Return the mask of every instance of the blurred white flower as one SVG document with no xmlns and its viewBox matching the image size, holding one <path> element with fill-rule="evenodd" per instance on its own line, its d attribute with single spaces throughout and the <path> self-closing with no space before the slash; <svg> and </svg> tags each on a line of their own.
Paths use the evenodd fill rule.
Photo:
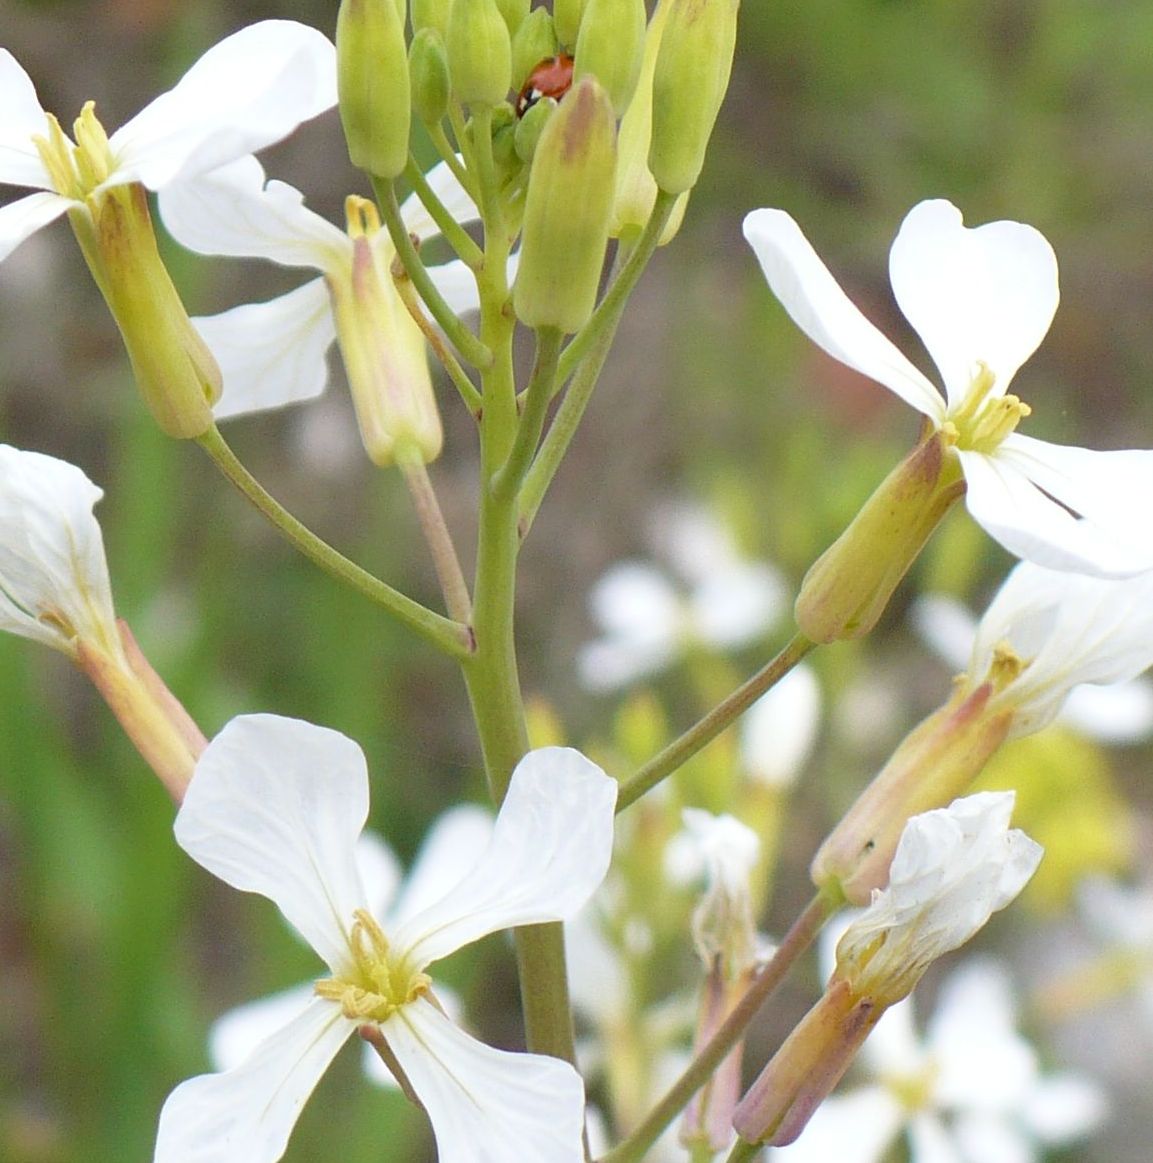
<svg viewBox="0 0 1153 1163">
<path fill-rule="evenodd" d="M 808 759 L 816 741 L 821 711 L 821 691 L 815 672 L 803 661 L 749 708 L 740 721 L 741 756 L 746 771 L 753 780 L 775 788 L 787 788 L 795 781 Z"/>
<path fill-rule="evenodd" d="M 268 896 L 325 962 L 329 972 L 294 1016 L 230 1071 L 188 1079 L 169 1096 L 161 1115 L 154 1163 L 274 1163 L 282 1154 L 302 1106 L 340 1047 L 362 1027 L 373 1027 L 429 1116 L 441 1158 L 448 1163 L 514 1158 L 533 1163 L 581 1163 L 584 1096 L 581 1080 L 569 1064 L 546 1056 L 495 1051 L 460 1031 L 438 1007 L 425 969 L 430 963 L 493 931 L 572 917 L 603 879 L 611 856 L 616 784 L 576 751 L 554 747 L 531 752 L 518 764 L 494 826 L 492 841 L 466 876 L 387 933 L 372 915 L 355 853 L 369 805 L 365 758 L 357 745 L 338 733 L 299 721 L 263 715 L 235 718 L 206 748 L 174 825 L 178 842 L 196 861 L 234 887 Z"/>
</svg>

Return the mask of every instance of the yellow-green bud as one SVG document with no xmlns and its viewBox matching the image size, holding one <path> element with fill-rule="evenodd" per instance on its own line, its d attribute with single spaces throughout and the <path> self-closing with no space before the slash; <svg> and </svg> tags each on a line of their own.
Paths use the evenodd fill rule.
<svg viewBox="0 0 1153 1163">
<path fill-rule="evenodd" d="M 594 76 L 606 90 L 618 116 L 624 113 L 633 97 L 641 69 L 646 21 L 645 0 L 587 0 L 575 49 L 574 80 L 589 75 Z"/>
<path fill-rule="evenodd" d="M 586 0 L 553 0 L 553 20 L 557 37 L 561 45 L 565 47 L 576 46 Z"/>
<path fill-rule="evenodd" d="M 816 561 L 803 580 L 795 609 L 797 624 L 806 637 L 821 643 L 863 636 L 877 623 L 893 592 L 936 527 L 964 491 L 964 482 L 956 455 L 947 455 L 941 436 L 929 428 L 929 434 L 887 476 L 839 538 Z"/>
<path fill-rule="evenodd" d="M 528 14 L 531 0 L 495 0 L 505 22 L 511 37 L 514 37 Z"/>
<path fill-rule="evenodd" d="M 520 320 L 530 327 L 554 327 L 565 333 L 577 332 L 593 311 L 604 259 L 615 178 L 616 148 L 615 121 L 609 96 L 593 78 L 585 78 L 570 90 L 542 132 L 534 155 L 526 197 L 520 262 L 513 293 L 514 308 Z"/>
<path fill-rule="evenodd" d="M 425 124 L 436 124 L 447 114 L 451 86 L 446 49 L 441 34 L 431 27 L 426 27 L 417 31 L 412 40 L 409 51 L 409 66 L 413 112 Z"/>
<path fill-rule="evenodd" d="M 351 161 L 359 168 L 382 178 L 394 178 L 403 171 L 408 160 L 410 119 L 410 85 L 403 22 L 394 0 L 342 0 L 337 19 L 336 36 L 340 114 Z"/>
<path fill-rule="evenodd" d="M 557 44 L 552 18 L 545 8 L 534 8 L 521 24 L 512 40 L 512 74 L 514 87 L 521 86 L 538 63 L 556 54 Z"/>
<path fill-rule="evenodd" d="M 649 167 L 659 187 L 669 193 L 679 193 L 691 189 L 698 179 L 709 140 L 728 85 L 735 43 L 738 0 L 662 0 L 669 8 L 656 65 L 653 94 L 653 122 Z"/>
<path fill-rule="evenodd" d="M 450 73 L 455 96 L 464 105 L 496 106 L 505 99 L 511 84 L 511 41 L 508 29 L 495 0 L 454 0 L 449 19 L 446 40 Z"/>
<path fill-rule="evenodd" d="M 433 28 L 443 36 L 446 34 L 452 0 L 411 0 L 411 22 L 414 33 L 426 28 Z"/>
<path fill-rule="evenodd" d="M 558 103 L 552 98 L 544 97 L 531 106 L 518 121 L 515 132 L 515 143 L 516 153 L 520 160 L 526 164 L 531 162 L 545 126 L 554 114 Z"/>
</svg>

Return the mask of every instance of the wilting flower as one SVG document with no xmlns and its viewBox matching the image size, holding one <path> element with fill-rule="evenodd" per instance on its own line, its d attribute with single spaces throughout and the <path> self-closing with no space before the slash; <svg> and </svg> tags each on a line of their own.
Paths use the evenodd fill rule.
<svg viewBox="0 0 1153 1163">
<path fill-rule="evenodd" d="M 231 721 L 202 757 L 176 822 L 176 840 L 199 863 L 234 887 L 268 896 L 326 963 L 329 971 L 297 1014 L 232 1070 L 190 1079 L 173 1091 L 161 1114 L 155 1163 L 273 1162 L 281 1156 L 302 1105 L 341 1046 L 360 1029 L 370 1030 L 406 1089 L 418 1098 L 430 1117 L 441 1159 L 457 1162 L 512 1158 L 548 1163 L 580 1162 L 584 1089 L 570 1065 L 548 1057 L 493 1050 L 460 1031 L 438 1007 L 426 966 L 492 931 L 567 918 L 578 910 L 605 875 L 611 853 L 615 783 L 576 751 L 550 747 L 528 754 L 515 770 L 488 847 L 471 871 L 441 897 L 387 933 L 372 915 L 355 857 L 356 841 L 368 812 L 368 782 L 363 754 L 352 741 L 333 731 L 276 716 L 245 716 Z"/>
<path fill-rule="evenodd" d="M 1011 553 L 1050 567 L 1107 576 L 1124 576 L 1153 568 L 1153 544 L 1144 515 L 1153 503 L 1153 453 L 1139 450 L 1104 452 L 1059 446 L 1017 433 L 1016 426 L 1031 409 L 1007 390 L 1014 373 L 1042 341 L 1058 303 L 1057 265 L 1051 246 L 1035 228 L 1008 220 L 965 229 L 960 212 L 946 200 L 929 200 L 916 205 L 905 218 L 890 253 L 890 276 L 896 301 L 937 364 L 945 390 L 945 397 L 849 300 L 794 221 L 784 210 L 759 209 L 746 216 L 744 231 L 775 294 L 800 328 L 834 358 L 887 387 L 928 419 L 964 472 L 966 505 L 976 521 Z"/>
</svg>

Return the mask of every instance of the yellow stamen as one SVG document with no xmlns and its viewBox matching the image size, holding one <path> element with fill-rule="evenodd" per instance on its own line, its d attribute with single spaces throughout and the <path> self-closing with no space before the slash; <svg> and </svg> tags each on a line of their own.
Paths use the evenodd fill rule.
<svg viewBox="0 0 1153 1163">
<path fill-rule="evenodd" d="M 1016 427 L 1020 420 L 1031 413 L 1030 407 L 1013 394 L 996 397 L 991 395 L 995 382 L 995 375 L 985 363 L 978 363 L 978 368 L 965 399 L 941 427 L 949 443 L 963 450 L 992 453 Z"/>
</svg>

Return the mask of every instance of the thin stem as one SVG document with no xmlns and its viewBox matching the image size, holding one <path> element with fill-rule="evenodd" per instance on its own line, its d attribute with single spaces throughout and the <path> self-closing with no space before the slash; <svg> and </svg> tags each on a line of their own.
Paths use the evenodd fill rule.
<svg viewBox="0 0 1153 1163">
<path fill-rule="evenodd" d="M 587 324 L 561 355 L 556 383 L 561 384 L 572 372 L 572 380 L 537 456 L 526 478 L 520 504 L 522 536 L 529 530 L 549 485 L 566 453 L 589 401 L 610 348 L 626 302 L 655 250 L 676 198 L 661 192 L 657 197 L 652 215 L 638 243 Z"/>
<path fill-rule="evenodd" d="M 739 1042 L 748 1026 L 764 1003 L 782 982 L 790 968 L 813 941 L 834 905 L 819 893 L 809 903 L 790 928 L 771 960 L 761 971 L 721 1026 L 637 1129 L 601 1159 L 600 1163 L 638 1163 L 667 1127 L 687 1105 L 694 1095 L 709 1079 L 732 1048 Z"/>
<path fill-rule="evenodd" d="M 776 684 L 807 654 L 814 648 L 815 643 L 798 633 L 773 659 L 732 692 L 720 703 L 622 783 L 617 804 L 618 812 L 629 806 L 677 769 L 730 725 L 762 695 Z"/>
<path fill-rule="evenodd" d="M 471 600 L 456 551 L 424 461 L 414 460 L 399 464 L 432 557 L 449 616 L 459 623 L 468 625 L 472 615 Z"/>
<path fill-rule="evenodd" d="M 478 367 L 486 367 L 492 362 L 492 353 L 460 320 L 443 298 L 420 259 L 402 218 L 393 180 L 386 181 L 372 176 L 372 183 L 382 216 L 401 262 L 427 307 L 450 341 L 467 361 Z"/>
<path fill-rule="evenodd" d="M 555 328 L 538 328 L 536 334 L 537 349 L 532 375 L 524 397 L 524 404 L 514 444 L 507 460 L 492 482 L 493 491 L 502 496 L 510 496 L 515 493 L 530 465 L 532 457 L 538 445 L 555 383 L 562 338 L 562 333 Z"/>
<path fill-rule="evenodd" d="M 463 661 L 471 655 L 472 639 L 470 628 L 434 612 L 378 579 L 342 555 L 313 533 L 274 499 L 247 470 L 234 454 L 214 426 L 197 440 L 221 471 L 293 546 L 331 575 L 376 603 L 439 649 Z"/>
<path fill-rule="evenodd" d="M 471 177 L 439 122 L 434 125 L 426 124 L 430 139 L 437 151 L 461 184 L 469 193 L 473 194 L 473 185 Z"/>
<path fill-rule="evenodd" d="M 451 215 L 429 184 L 419 166 L 411 156 L 405 170 L 405 176 L 432 219 L 455 252 L 471 269 L 476 270 L 483 262 L 483 252 L 481 248 Z"/>
<path fill-rule="evenodd" d="M 762 1150 L 762 1144 L 751 1143 L 743 1139 L 738 1139 L 727 1158 L 726 1163 L 751 1163 Z"/>
</svg>

